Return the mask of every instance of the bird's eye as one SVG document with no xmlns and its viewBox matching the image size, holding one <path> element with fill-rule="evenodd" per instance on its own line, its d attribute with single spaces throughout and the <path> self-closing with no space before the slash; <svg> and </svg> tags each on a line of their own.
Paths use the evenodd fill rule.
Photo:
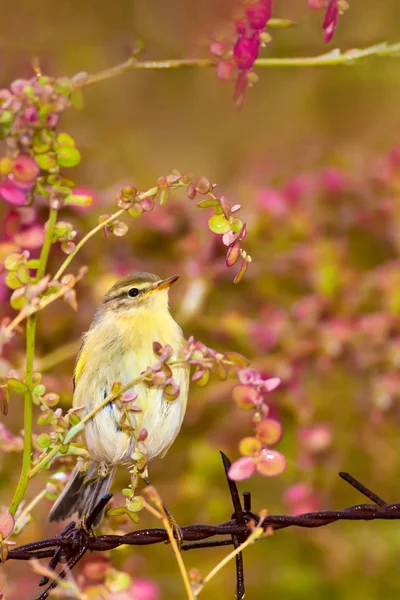
<svg viewBox="0 0 400 600">
<path fill-rule="evenodd" d="M 134 297 L 138 296 L 139 292 L 140 291 L 136 288 L 131 288 L 128 292 L 128 296 L 133 298 Z"/>
</svg>

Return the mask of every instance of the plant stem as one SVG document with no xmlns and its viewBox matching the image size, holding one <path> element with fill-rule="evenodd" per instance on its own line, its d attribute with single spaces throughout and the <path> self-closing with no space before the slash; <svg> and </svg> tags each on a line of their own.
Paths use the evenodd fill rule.
<svg viewBox="0 0 400 600">
<path fill-rule="evenodd" d="M 72 261 L 81 249 L 97 232 L 102 230 L 106 226 L 110 224 L 121 216 L 126 212 L 126 209 L 120 209 L 112 215 L 106 220 L 99 224 L 86 234 L 82 239 L 76 246 L 75 250 L 68 256 L 55 275 L 54 280 L 58 280 L 65 271 L 68 266 Z M 138 200 L 142 200 L 148 197 L 154 196 L 158 191 L 158 187 L 154 187 L 142 193 L 137 196 Z"/>
<path fill-rule="evenodd" d="M 243 543 L 231 552 L 214 567 L 207 575 L 202 581 L 198 587 L 195 591 L 195 596 L 197 597 L 203 589 L 206 584 L 229 562 L 238 554 L 244 550 L 248 546 L 257 540 L 262 535 L 263 531 L 262 527 L 258 526 Z"/>
<path fill-rule="evenodd" d="M 98 225 L 86 234 L 80 241 L 76 246 L 74 251 L 70 254 L 68 256 L 60 267 L 55 276 L 53 280 L 58 280 L 75 257 L 83 246 L 99 231 L 122 215 L 125 211 L 125 209 L 120 209 L 106 220 Z"/>
<path fill-rule="evenodd" d="M 188 599 L 189 600 L 195 600 L 195 598 L 189 577 L 179 548 L 172 529 L 170 519 L 167 514 L 163 503 L 156 489 L 150 486 L 143 491 L 150 497 L 156 508 L 147 502 L 144 502 L 144 507 L 161 521 L 165 528 L 179 568 L 184 584 Z"/>
<path fill-rule="evenodd" d="M 30 479 L 46 467 L 49 462 L 57 455 L 62 444 L 59 442 L 53 447 L 51 451 L 47 454 L 30 470 L 29 475 L 29 479 Z"/>
<path fill-rule="evenodd" d="M 41 252 L 40 260 L 36 275 L 35 281 L 38 282 L 44 276 L 46 269 L 52 241 L 53 234 L 57 219 L 58 212 L 54 209 L 50 208 L 49 220 L 47 226 L 45 238 L 43 246 Z"/>
<path fill-rule="evenodd" d="M 24 399 L 24 444 L 21 473 L 9 510 L 10 514 L 14 516 L 24 495 L 29 481 L 29 474 L 31 463 L 32 441 L 32 401 L 31 392 L 33 381 L 33 366 L 35 350 L 36 320 L 36 314 L 32 314 L 27 320 L 26 335 L 26 372 L 25 381 L 29 389 L 25 394 Z M 35 282 L 39 281 L 45 273 L 53 236 L 54 229 L 57 218 L 57 211 L 51 208 L 44 243 L 42 247 L 39 264 L 35 278 Z"/>
<path fill-rule="evenodd" d="M 352 49 L 348 51 L 342 52 L 338 49 L 332 50 L 331 52 L 312 57 L 266 58 L 259 58 L 255 63 L 255 67 L 260 67 L 264 68 L 273 67 L 322 67 L 353 63 L 366 57 L 373 56 L 397 56 L 400 51 L 400 43 L 389 45 L 385 42 L 362 49 Z M 119 76 L 126 72 L 133 70 L 159 70 L 185 68 L 208 68 L 216 66 L 216 61 L 208 58 L 164 60 L 148 61 L 139 61 L 134 55 L 122 63 L 89 76 L 84 85 L 86 86 Z"/>
</svg>

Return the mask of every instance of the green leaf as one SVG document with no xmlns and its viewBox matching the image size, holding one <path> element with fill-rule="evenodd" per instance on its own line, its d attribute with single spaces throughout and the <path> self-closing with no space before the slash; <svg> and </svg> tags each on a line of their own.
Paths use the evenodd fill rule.
<svg viewBox="0 0 400 600">
<path fill-rule="evenodd" d="M 213 215 L 209 220 L 209 227 L 211 231 L 217 234 L 222 234 L 226 233 L 232 229 L 227 219 L 222 215 Z"/>
<path fill-rule="evenodd" d="M 123 515 L 127 513 L 127 509 L 124 507 L 116 507 L 118 508 L 111 509 L 107 511 L 107 515 L 110 516 L 118 516 Z"/>
<path fill-rule="evenodd" d="M 41 154 L 35 157 L 36 162 L 40 168 L 46 171 L 49 171 L 58 165 L 57 164 L 56 158 L 53 154 L 47 153 L 49 154 Z"/>
<path fill-rule="evenodd" d="M 70 99 L 71 103 L 74 108 L 79 110 L 83 108 L 84 106 L 84 99 L 82 91 L 79 89 L 75 89 L 72 93 L 70 97 Z"/>
<path fill-rule="evenodd" d="M 74 426 L 79 424 L 80 422 L 80 421 L 79 417 L 75 414 L 71 413 L 69 416 L 69 420 L 71 425 Z"/>
<path fill-rule="evenodd" d="M 136 496 L 128 503 L 127 504 L 127 508 L 129 512 L 134 512 L 134 513 L 138 512 L 142 510 L 144 506 L 144 498 L 141 496 Z"/>
<path fill-rule="evenodd" d="M 7 286 L 11 289 L 15 290 L 23 286 L 19 279 L 17 275 L 13 270 L 6 275 L 5 282 Z"/>
<path fill-rule="evenodd" d="M 31 269 L 37 270 L 39 266 L 40 262 L 40 260 L 38 259 L 32 259 L 27 262 L 27 266 L 30 270 Z"/>
<path fill-rule="evenodd" d="M 37 443 L 41 448 L 45 448 L 49 447 L 51 443 L 51 439 L 49 435 L 45 433 L 42 434 L 37 437 Z"/>
<path fill-rule="evenodd" d="M 57 137 L 57 144 L 62 147 L 75 147 L 75 141 L 73 137 L 66 133 L 60 133 Z"/>
<path fill-rule="evenodd" d="M 219 201 L 216 199 L 207 199 L 209 200 L 204 200 L 198 203 L 197 206 L 197 207 L 202 208 L 206 208 L 215 206 L 219 205 Z"/>
<path fill-rule="evenodd" d="M 10 303 L 11 307 L 15 310 L 20 310 L 26 304 L 27 300 L 26 296 L 25 295 L 26 291 L 25 288 L 21 288 L 14 290 L 14 291 L 12 295 L 11 294 Z"/>
<path fill-rule="evenodd" d="M 29 391 L 27 384 L 20 380 L 15 378 L 10 378 L 8 379 L 7 380 L 7 385 L 8 389 L 17 393 L 25 394 L 25 393 Z"/>
<path fill-rule="evenodd" d="M 231 220 L 230 226 L 231 228 L 234 233 L 239 233 L 243 228 L 243 223 L 239 218 L 235 218 Z"/>
<path fill-rule="evenodd" d="M 30 275 L 29 271 L 26 266 L 26 265 L 23 264 L 19 266 L 17 271 L 17 275 L 19 279 L 23 284 L 27 284 L 30 280 Z"/>
<path fill-rule="evenodd" d="M 80 163 L 81 157 L 79 150 L 74 147 L 64 146 L 66 147 L 59 147 L 57 151 L 57 161 L 60 166 L 65 167 L 74 167 Z"/>
<path fill-rule="evenodd" d="M 79 433 L 84 430 L 85 426 L 85 424 L 81 422 L 71 428 L 67 433 L 64 439 L 64 443 L 66 444 L 70 441 Z"/>
<path fill-rule="evenodd" d="M 26 259 L 26 258 L 23 254 L 17 253 L 11 253 L 5 258 L 4 265 L 5 269 L 9 271 L 13 271 L 17 270 L 18 266 L 24 263 Z"/>
</svg>

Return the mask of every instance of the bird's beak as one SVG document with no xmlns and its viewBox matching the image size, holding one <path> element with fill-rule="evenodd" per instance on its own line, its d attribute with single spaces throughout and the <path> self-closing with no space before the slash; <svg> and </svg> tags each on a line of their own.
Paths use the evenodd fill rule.
<svg viewBox="0 0 400 600">
<path fill-rule="evenodd" d="M 167 289 L 179 279 L 179 275 L 175 275 L 173 276 L 161 281 L 156 285 L 155 290 L 160 290 Z"/>
</svg>

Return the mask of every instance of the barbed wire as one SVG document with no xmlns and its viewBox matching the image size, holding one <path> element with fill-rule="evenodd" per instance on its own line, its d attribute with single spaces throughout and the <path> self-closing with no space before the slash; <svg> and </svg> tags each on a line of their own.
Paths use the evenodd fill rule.
<svg viewBox="0 0 400 600">
<path fill-rule="evenodd" d="M 57 585 L 59 580 L 65 578 L 68 572 L 83 558 L 86 553 L 95 551 L 102 552 L 111 550 L 123 545 L 150 545 L 168 541 L 167 531 L 162 528 L 156 528 L 137 530 L 124 535 L 105 535 L 95 536 L 90 533 L 91 528 L 97 517 L 111 499 L 112 494 L 107 494 L 100 501 L 86 521 L 85 527 L 72 521 L 55 537 L 22 545 L 9 550 L 7 560 L 25 560 L 50 558 L 48 569 L 54 572 L 56 578 L 50 583 L 50 577 L 43 576 L 38 586 L 48 586 L 36 600 L 45 600 Z M 242 501 L 236 483 L 228 478 L 228 473 L 231 463 L 227 456 L 221 452 L 221 454 L 234 512 L 229 520 L 219 525 L 189 525 L 181 528 L 182 540 L 181 550 L 186 551 L 198 549 L 232 545 L 236 548 L 245 541 L 252 531 L 247 525 L 252 521 L 259 523 L 260 516 L 252 511 L 250 492 L 244 492 Z M 262 529 L 275 531 L 292 526 L 298 527 L 313 528 L 324 526 L 340 520 L 360 521 L 365 520 L 391 520 L 400 519 L 400 503 L 389 504 L 349 474 L 340 471 L 339 476 L 372 502 L 354 505 L 341 510 L 316 511 L 295 516 L 283 515 L 267 515 L 262 522 Z M 240 552 L 236 557 L 236 598 L 243 600 L 245 594 L 243 556 Z M 59 565 L 65 565 L 57 575 L 56 570 Z M 223 539 L 208 539 L 221 535 Z"/>
</svg>

